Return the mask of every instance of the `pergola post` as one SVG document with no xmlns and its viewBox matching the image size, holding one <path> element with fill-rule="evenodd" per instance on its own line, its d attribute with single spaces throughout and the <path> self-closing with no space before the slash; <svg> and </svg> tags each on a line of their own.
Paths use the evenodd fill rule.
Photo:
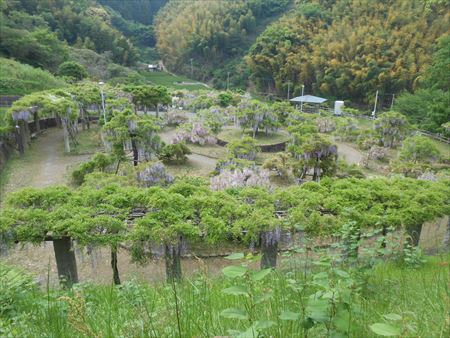
<svg viewBox="0 0 450 338">
<path fill-rule="evenodd" d="M 53 239 L 53 243 L 56 262 L 57 266 L 58 276 L 62 284 L 70 288 L 74 283 L 78 283 L 78 279 L 76 259 L 75 254 L 72 248 L 71 237 L 62 237 L 58 239 Z"/>
</svg>

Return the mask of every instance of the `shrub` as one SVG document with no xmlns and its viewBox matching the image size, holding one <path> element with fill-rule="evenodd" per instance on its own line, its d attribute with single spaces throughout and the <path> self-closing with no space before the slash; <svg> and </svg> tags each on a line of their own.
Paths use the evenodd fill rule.
<svg viewBox="0 0 450 338">
<path fill-rule="evenodd" d="M 187 123 L 189 120 L 189 118 L 175 110 L 172 110 L 168 112 L 166 116 L 167 116 L 166 121 L 169 126 L 178 126 Z"/>
<path fill-rule="evenodd" d="M 174 177 L 166 173 L 165 167 L 162 163 L 158 162 L 148 167 L 144 170 L 138 173 L 137 176 L 138 181 L 144 186 L 147 187 L 158 185 L 159 186 L 164 186 L 174 182 Z"/>
<path fill-rule="evenodd" d="M 268 187 L 270 184 L 270 173 L 268 170 L 256 168 L 251 169 L 249 168 L 243 168 L 245 169 L 225 170 L 218 175 L 211 178 L 211 190 L 224 190 L 229 188 L 248 187 L 252 186 L 257 187 Z"/>
<path fill-rule="evenodd" d="M 200 119 L 206 128 L 210 130 L 215 136 L 221 131 L 223 126 L 227 123 L 226 110 L 222 109 L 219 107 L 212 107 L 208 110 L 203 110 L 198 113 Z"/>
<path fill-rule="evenodd" d="M 253 138 L 249 137 L 246 137 L 230 142 L 227 146 L 230 156 L 236 158 L 249 160 L 253 161 L 256 159 L 257 153 L 261 150 L 257 147 L 256 142 Z"/>
<path fill-rule="evenodd" d="M 37 285 L 31 276 L 16 268 L 10 267 L 0 262 L 0 317 L 9 315 L 13 315 L 17 308 L 17 303 L 21 300 L 29 297 L 29 292 L 37 290 Z"/>
<path fill-rule="evenodd" d="M 290 157 L 290 153 L 279 153 L 274 156 L 264 161 L 262 168 L 275 172 L 277 176 L 284 178 L 288 178 L 289 174 L 290 167 L 288 162 Z"/>
<path fill-rule="evenodd" d="M 316 119 L 317 129 L 318 127 L 319 132 L 324 133 L 329 133 L 334 131 L 335 129 L 336 131 L 336 124 L 334 120 L 333 119 L 324 117 L 323 119 L 322 117 Z"/>
<path fill-rule="evenodd" d="M 189 108 L 194 110 L 195 111 L 212 107 L 214 104 L 214 100 L 213 98 L 206 95 L 201 95 L 196 98 L 189 104 Z"/>
<path fill-rule="evenodd" d="M 336 176 L 340 178 L 347 178 L 351 177 L 360 178 L 365 178 L 365 176 L 363 172 L 359 166 L 355 164 L 349 164 L 345 161 L 343 160 L 339 160 L 338 162 L 338 166 Z"/>
<path fill-rule="evenodd" d="M 357 143 L 360 149 L 363 150 L 367 150 L 371 148 L 371 147 L 379 144 L 379 142 L 374 136 L 372 132 L 363 132 L 362 134 L 361 132 L 357 138 Z"/>
<path fill-rule="evenodd" d="M 343 110 L 344 113 L 354 116 L 363 116 L 368 114 L 364 114 L 366 113 L 360 110 L 348 107 L 344 107 Z"/>
<path fill-rule="evenodd" d="M 174 144 L 182 142 L 190 142 L 196 144 L 202 145 L 209 144 L 216 144 L 217 140 L 214 136 L 210 135 L 210 130 L 204 126 L 202 122 L 194 122 L 193 124 L 188 123 L 180 127 L 172 141 Z"/>
<path fill-rule="evenodd" d="M 375 124 L 375 128 L 379 141 L 383 146 L 391 148 L 395 147 L 403 140 L 407 133 L 409 128 L 408 121 L 406 117 L 400 113 L 394 111 L 390 111 L 384 113 L 380 115 Z"/>
<path fill-rule="evenodd" d="M 234 158 L 225 158 L 227 159 L 222 159 L 217 161 L 214 173 L 218 174 L 225 170 L 232 170 L 248 168 L 255 168 L 257 164 L 253 161 L 248 160 L 244 159 Z"/>
<path fill-rule="evenodd" d="M 374 145 L 369 149 L 368 154 L 368 158 L 374 160 L 384 160 L 388 154 L 387 150 L 386 148 Z"/>
<path fill-rule="evenodd" d="M 436 146 L 428 137 L 422 136 L 413 136 L 405 139 L 402 145 L 400 152 L 400 159 L 406 161 L 427 163 L 431 163 L 437 161 L 441 156 L 439 150 Z"/>
<path fill-rule="evenodd" d="M 110 166 L 115 162 L 115 158 L 109 155 L 101 153 L 97 153 L 91 160 L 80 165 L 77 169 L 72 172 L 72 177 L 73 181 L 76 185 L 80 185 L 84 183 L 85 177 L 86 175 L 95 171 L 99 171 L 104 172 Z"/>
<path fill-rule="evenodd" d="M 88 76 L 88 74 L 85 67 L 79 63 L 74 61 L 68 61 L 59 65 L 58 69 L 58 73 L 60 76 L 64 76 L 75 79 L 76 81 L 80 81 Z"/>
<path fill-rule="evenodd" d="M 360 134 L 356 120 L 352 118 L 345 117 L 338 120 L 338 125 L 336 133 L 340 138 L 342 141 L 355 142 Z"/>
<path fill-rule="evenodd" d="M 219 105 L 224 108 L 229 106 L 232 105 L 234 106 L 237 105 L 240 99 L 239 95 L 233 93 L 229 91 L 225 91 L 227 92 L 222 92 L 218 95 L 217 100 Z"/>
<path fill-rule="evenodd" d="M 158 154 L 158 158 L 166 164 L 170 163 L 181 164 L 185 163 L 187 160 L 187 155 L 191 154 L 190 149 L 186 146 L 184 142 L 179 142 L 179 143 L 164 145 Z"/>
</svg>

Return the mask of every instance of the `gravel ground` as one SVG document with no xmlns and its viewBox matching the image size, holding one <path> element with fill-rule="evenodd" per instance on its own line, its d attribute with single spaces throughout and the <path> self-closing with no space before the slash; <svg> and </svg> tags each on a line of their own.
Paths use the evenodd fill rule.
<svg viewBox="0 0 450 338">
<path fill-rule="evenodd" d="M 26 187 L 44 187 L 57 184 L 67 184 L 70 180 L 70 169 L 83 162 L 89 159 L 90 155 L 66 155 L 63 151 L 63 132 L 61 129 L 53 128 L 46 131 L 35 140 L 27 151 L 25 158 L 15 159 L 13 165 L 8 181 L 3 188 L 2 197 L 10 192 Z"/>
</svg>

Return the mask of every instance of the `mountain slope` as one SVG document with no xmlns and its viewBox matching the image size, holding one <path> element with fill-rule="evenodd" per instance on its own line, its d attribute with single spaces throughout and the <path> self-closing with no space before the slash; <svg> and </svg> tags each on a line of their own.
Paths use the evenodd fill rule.
<svg viewBox="0 0 450 338">
<path fill-rule="evenodd" d="M 18 0 L 16 1 L 2 1 L 0 5 L 1 12 L 0 16 L 1 30 L 0 53 L 8 57 L 15 58 L 22 62 L 55 71 L 58 65 L 68 57 L 67 45 L 94 50 L 96 53 L 110 52 L 114 62 L 124 65 L 132 65 L 138 60 L 139 54 L 133 43 L 111 24 L 111 16 L 106 9 L 93 0 L 80 0 L 76 1 L 66 0 Z"/>
<path fill-rule="evenodd" d="M 290 0 L 238 0 L 233 2 L 199 1 L 170 1 L 158 14 L 155 20 L 155 30 L 157 38 L 157 48 L 166 65 L 170 70 L 191 75 L 198 79 L 208 80 L 214 77 L 215 85 L 221 87 L 225 87 L 228 72 L 230 72 L 232 82 L 236 82 L 245 77 L 244 70 L 240 69 L 242 57 L 256 38 L 257 33 L 280 13 L 286 10 L 290 4 Z"/>
<path fill-rule="evenodd" d="M 154 17 L 161 7 L 162 8 L 167 2 L 167 0 L 128 0 L 124 1 L 112 0 L 97 0 L 103 5 L 108 6 L 116 11 L 121 14 L 122 18 L 127 20 L 132 21 L 148 26 L 152 25 Z"/>
<path fill-rule="evenodd" d="M 448 32 L 449 13 L 442 2 L 393 0 L 380 1 L 362 0 L 315 0 L 300 5 L 268 28 L 257 40 L 246 57 L 246 62 L 250 68 L 252 81 L 263 91 L 270 91 L 286 96 L 288 81 L 295 93 L 299 94 L 303 83 L 307 93 L 348 100 L 360 103 L 371 101 L 378 89 L 381 99 L 392 100 L 392 95 L 405 90 L 412 90 L 423 72 L 430 63 L 436 39 Z"/>
<path fill-rule="evenodd" d="M 63 79 L 57 78 L 48 72 L 31 66 L 22 64 L 13 60 L 9 60 L 4 58 L 0 58 L 0 95 L 23 95 L 38 91 L 61 87 L 65 86 L 66 84 Z"/>
</svg>

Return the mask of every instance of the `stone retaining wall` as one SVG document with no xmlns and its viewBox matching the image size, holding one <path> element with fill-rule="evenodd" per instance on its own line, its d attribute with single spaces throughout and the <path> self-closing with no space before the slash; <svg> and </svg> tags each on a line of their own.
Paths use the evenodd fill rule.
<svg viewBox="0 0 450 338">
<path fill-rule="evenodd" d="M 432 254 L 437 252 L 448 251 L 450 250 L 450 216 L 444 216 L 433 221 L 427 222 L 423 225 L 420 237 L 419 246 L 426 252 Z"/>
</svg>

